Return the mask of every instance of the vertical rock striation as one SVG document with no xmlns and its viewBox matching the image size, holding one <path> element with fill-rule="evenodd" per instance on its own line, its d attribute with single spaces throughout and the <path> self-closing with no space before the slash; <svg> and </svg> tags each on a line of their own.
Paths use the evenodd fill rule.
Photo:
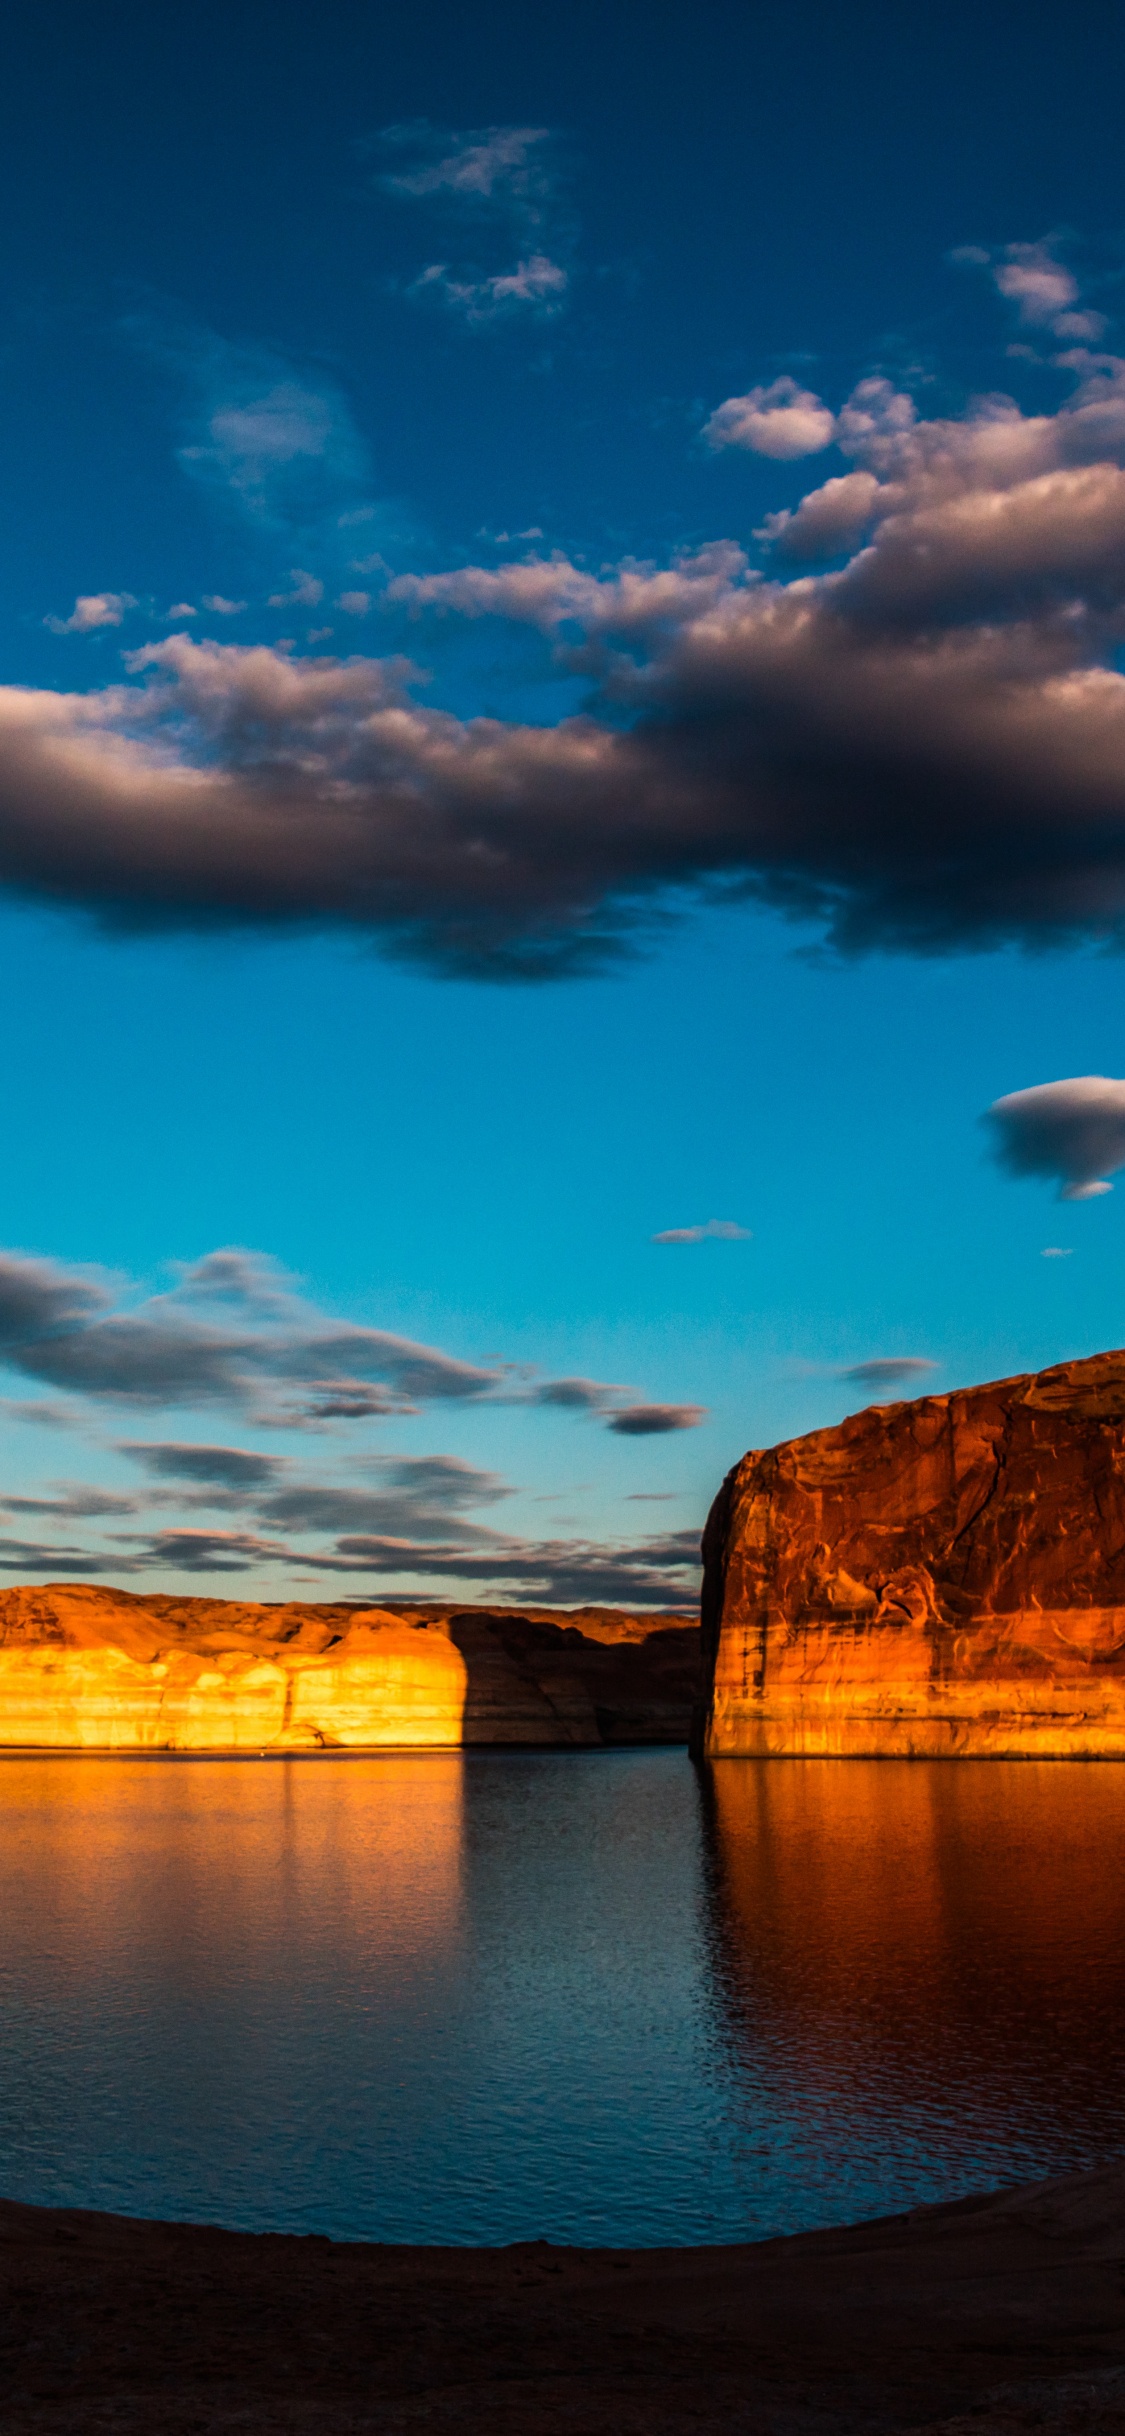
<svg viewBox="0 0 1125 2436">
<path fill-rule="evenodd" d="M 1125 1756 L 1125 1350 L 980 1387 L 866 1410 L 839 1425 L 743 1458 L 722 1484 L 704 1536 L 703 1686 L 694 1746 L 706 1754 Z"/>
</svg>

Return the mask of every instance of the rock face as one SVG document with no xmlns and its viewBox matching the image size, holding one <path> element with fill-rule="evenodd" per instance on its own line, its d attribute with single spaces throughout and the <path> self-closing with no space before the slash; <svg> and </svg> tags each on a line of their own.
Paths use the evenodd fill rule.
<svg viewBox="0 0 1125 2436">
<path fill-rule="evenodd" d="M 730 1473 L 712 1509 L 704 1538 L 703 1687 L 694 1746 L 709 1754 L 1125 1756 L 1125 1350 L 970 1390 L 869 1409 L 834 1427 L 747 1457 Z"/>
<path fill-rule="evenodd" d="M 429 1607 L 397 1612 L 337 1605 L 257 1605 L 192 1598 L 141 1597 L 93 1586 L 67 1584 L 0 1592 L 0 1748 L 142 1751 L 270 1751 L 508 1743 L 545 1746 L 686 1741 L 698 1677 L 698 1629 L 687 1618 L 593 1610 L 567 1616 Z"/>
</svg>

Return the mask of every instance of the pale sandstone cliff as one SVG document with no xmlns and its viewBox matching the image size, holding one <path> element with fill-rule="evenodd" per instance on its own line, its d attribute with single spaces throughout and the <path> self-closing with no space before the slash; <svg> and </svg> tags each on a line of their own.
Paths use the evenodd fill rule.
<svg viewBox="0 0 1125 2436">
<path fill-rule="evenodd" d="M 0 1748 L 131 1750 L 312 1750 L 320 1748 L 445 1747 L 467 1744 L 592 1745 L 686 1740 L 698 1669 L 698 1630 L 683 1617 L 618 1615 L 602 1609 L 569 1616 L 427 1607 L 401 1612 L 336 1605 L 268 1605 L 130 1594 L 89 1585 L 65 1584 L 0 1592 Z"/>
<path fill-rule="evenodd" d="M 869 1409 L 834 1427 L 747 1457 L 729 1475 L 710 1514 L 704 1541 L 703 1688 L 695 1744 L 708 1754 L 1125 1755 L 1125 1350 L 970 1390 Z"/>
</svg>

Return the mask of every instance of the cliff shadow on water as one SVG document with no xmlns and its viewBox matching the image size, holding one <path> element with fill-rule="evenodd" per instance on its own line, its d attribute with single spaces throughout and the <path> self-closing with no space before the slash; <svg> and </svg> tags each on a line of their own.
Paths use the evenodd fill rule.
<svg viewBox="0 0 1125 2436">
<path fill-rule="evenodd" d="M 1125 2056 L 1120 2039 L 1125 1977 L 1125 1770 L 1066 1762 L 930 1761 L 729 1758 L 697 1765 L 704 1864 L 704 1928 L 716 2045 L 740 2092 L 732 2132 L 768 2180 L 777 2172 L 796 2193 L 815 2188 L 825 2223 L 1030 2176 L 1076 2170 L 1125 2151 Z"/>
</svg>

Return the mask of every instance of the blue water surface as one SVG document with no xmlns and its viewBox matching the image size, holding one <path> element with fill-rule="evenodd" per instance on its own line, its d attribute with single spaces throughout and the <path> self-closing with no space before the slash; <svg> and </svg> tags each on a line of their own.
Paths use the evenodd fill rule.
<svg viewBox="0 0 1125 2436">
<path fill-rule="evenodd" d="M 409 2242 L 496 2243 L 539 2237 L 588 2245 L 725 2241 L 841 2221 L 1092 2163 L 1125 2149 L 1125 1768 L 1075 1763 L 728 1761 L 701 1772 L 678 1750 L 186 1761 L 53 1758 L 0 1761 L 0 2191 L 24 2200 L 260 2228 Z"/>
</svg>

